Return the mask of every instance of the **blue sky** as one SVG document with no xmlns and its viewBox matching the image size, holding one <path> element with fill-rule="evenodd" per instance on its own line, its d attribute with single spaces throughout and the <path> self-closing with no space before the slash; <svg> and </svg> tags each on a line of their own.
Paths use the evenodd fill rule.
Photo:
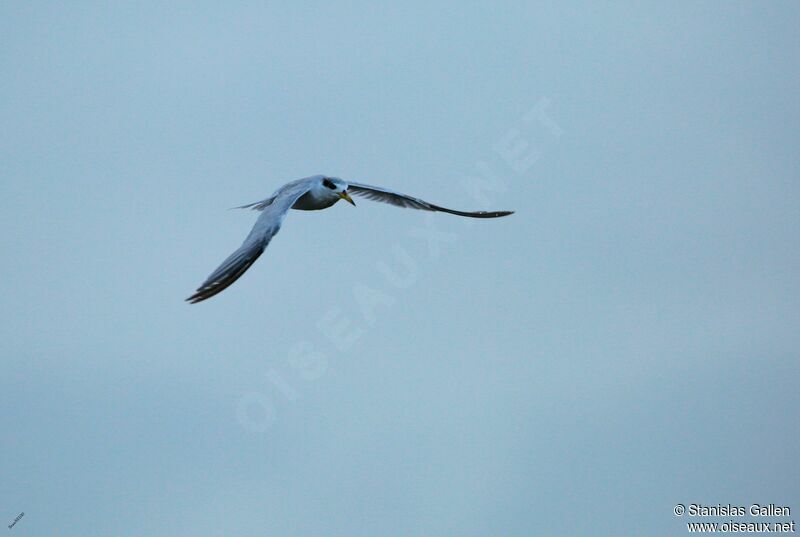
<svg viewBox="0 0 800 537">
<path fill-rule="evenodd" d="M 344 535 L 682 535 L 685 521 L 672 514 L 674 504 L 774 503 L 800 509 L 797 479 L 799 347 L 800 111 L 800 8 L 795 2 L 591 3 L 321 3 L 93 3 L 4 2 L 0 7 L 0 244 L 5 287 L 0 323 L 0 513 L 18 536 Z M 192 307 L 182 301 L 242 241 L 256 214 L 227 208 L 264 198 L 286 181 L 318 172 L 385 186 L 452 208 L 517 210 L 512 217 L 480 222 L 362 202 L 313 213 L 294 211 L 259 262 L 230 290 Z"/>
</svg>

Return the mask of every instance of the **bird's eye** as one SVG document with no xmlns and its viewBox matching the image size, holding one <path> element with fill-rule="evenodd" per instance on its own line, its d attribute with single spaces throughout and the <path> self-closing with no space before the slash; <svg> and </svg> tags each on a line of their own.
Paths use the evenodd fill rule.
<svg viewBox="0 0 800 537">
<path fill-rule="evenodd" d="M 323 181 L 323 185 L 328 188 L 335 191 L 336 187 L 334 183 L 328 179 L 324 179 Z"/>
</svg>

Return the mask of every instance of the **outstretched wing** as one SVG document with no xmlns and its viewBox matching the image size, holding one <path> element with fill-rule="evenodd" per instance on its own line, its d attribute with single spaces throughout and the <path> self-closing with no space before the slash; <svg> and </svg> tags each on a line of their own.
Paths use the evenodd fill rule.
<svg viewBox="0 0 800 537">
<path fill-rule="evenodd" d="M 481 218 L 493 218 L 506 216 L 511 214 L 515 211 L 483 211 L 467 212 L 450 209 L 439 206 L 414 197 L 392 191 L 384 188 L 363 184 L 348 182 L 348 192 L 351 194 L 401 207 L 423 210 L 444 212 L 464 217 Z"/>
<path fill-rule="evenodd" d="M 207 299 L 219 293 L 228 287 L 247 271 L 263 252 L 273 237 L 277 234 L 288 211 L 298 198 L 308 191 L 308 184 L 290 184 L 274 196 L 271 203 L 264 207 L 261 214 L 243 244 L 224 261 L 203 283 L 187 301 L 193 304 Z"/>
</svg>

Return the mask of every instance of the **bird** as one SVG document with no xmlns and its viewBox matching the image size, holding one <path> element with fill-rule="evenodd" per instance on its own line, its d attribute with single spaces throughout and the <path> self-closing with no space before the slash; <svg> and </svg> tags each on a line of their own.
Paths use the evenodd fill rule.
<svg viewBox="0 0 800 537">
<path fill-rule="evenodd" d="M 420 199 L 385 188 L 354 182 L 345 181 L 340 178 L 323 175 L 314 175 L 286 183 L 266 199 L 234 208 L 239 209 L 253 209 L 261 212 L 252 229 L 240 247 L 235 251 L 185 300 L 193 304 L 209 299 L 227 288 L 245 273 L 261 255 L 278 232 L 289 209 L 308 211 L 326 209 L 342 199 L 355 206 L 352 195 L 405 208 L 447 213 L 463 217 L 480 218 L 494 218 L 508 216 L 515 211 L 479 211 L 469 212 L 450 209 L 433 204 Z"/>
</svg>

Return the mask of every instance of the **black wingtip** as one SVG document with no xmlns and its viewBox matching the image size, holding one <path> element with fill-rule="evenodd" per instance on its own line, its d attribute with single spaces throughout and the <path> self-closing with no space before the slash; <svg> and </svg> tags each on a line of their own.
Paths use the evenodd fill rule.
<svg viewBox="0 0 800 537">
<path fill-rule="evenodd" d="M 516 211 L 482 211 L 468 212 L 455 210 L 442 207 L 431 204 L 431 208 L 436 211 L 446 212 L 447 213 L 464 217 L 477 218 L 495 218 L 507 216 L 512 214 Z"/>
<path fill-rule="evenodd" d="M 184 300 L 191 304 L 195 304 L 208 299 L 223 291 L 243 275 L 259 257 L 263 252 L 266 246 L 261 246 L 256 250 L 252 251 L 248 257 L 243 259 L 241 263 L 226 271 L 218 277 L 208 280 L 191 296 Z"/>
<path fill-rule="evenodd" d="M 474 213 L 468 215 L 470 216 L 480 218 L 496 218 L 508 216 L 515 213 L 513 211 L 481 211 Z"/>
<path fill-rule="evenodd" d="M 201 292 L 199 291 L 184 300 L 190 304 L 195 304 L 204 300 L 208 298 L 210 298 L 210 296 L 203 296 Z"/>
</svg>

